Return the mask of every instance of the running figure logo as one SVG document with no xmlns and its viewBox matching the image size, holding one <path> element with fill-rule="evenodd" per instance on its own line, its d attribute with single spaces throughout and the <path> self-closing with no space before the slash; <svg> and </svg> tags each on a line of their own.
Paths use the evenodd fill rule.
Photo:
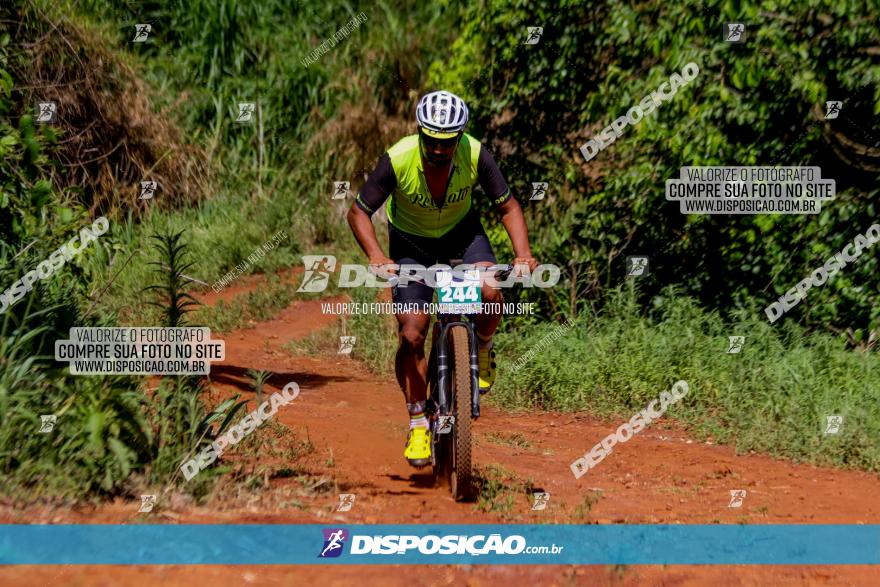
<svg viewBox="0 0 880 587">
<path fill-rule="evenodd" d="M 42 433 L 47 433 L 52 431 L 57 420 L 57 415 L 40 415 L 41 421 L 39 432 Z"/>
<path fill-rule="evenodd" d="M 532 45 L 537 44 L 540 38 L 543 33 L 543 27 L 528 27 L 528 36 L 524 44 Z"/>
<path fill-rule="evenodd" d="M 826 101 L 826 114 L 824 118 L 827 120 L 836 119 L 838 116 L 842 107 L 842 101 Z"/>
<path fill-rule="evenodd" d="M 151 24 L 136 24 L 135 26 L 136 30 L 134 38 L 133 37 L 132 42 L 138 43 L 142 43 L 147 41 L 151 30 Z"/>
<path fill-rule="evenodd" d="M 339 494 L 339 503 L 336 510 L 338 512 L 346 512 L 351 510 L 354 504 L 356 498 L 356 494 Z"/>
<path fill-rule="evenodd" d="M 648 274 L 648 257 L 644 256 L 630 256 L 626 258 L 627 276 L 643 276 Z"/>
<path fill-rule="evenodd" d="M 826 417 L 826 425 L 825 434 L 835 434 L 839 433 L 841 427 L 843 422 L 843 416 L 839 415 L 831 415 Z"/>
<path fill-rule="evenodd" d="M 531 509 L 535 511 L 545 510 L 550 498 L 550 493 L 544 492 L 536 492 L 533 495 L 534 501 L 533 505 Z"/>
<path fill-rule="evenodd" d="M 740 43 L 744 41 L 745 26 L 741 23 L 729 23 L 724 25 L 725 29 L 725 41 L 735 43 Z"/>
<path fill-rule="evenodd" d="M 356 341 L 356 336 L 340 336 L 340 346 L 337 354 L 350 355 L 353 349 L 353 347 Z"/>
<path fill-rule="evenodd" d="M 156 495 L 141 495 L 142 502 L 138 512 L 143 513 L 147 513 L 151 512 L 156 502 Z"/>
<path fill-rule="evenodd" d="M 436 434 L 447 434 L 451 432 L 455 420 L 454 416 L 444 415 L 438 416 Z"/>
<path fill-rule="evenodd" d="M 326 528 L 322 530 L 324 537 L 323 548 L 318 558 L 334 558 L 338 557 L 342 554 L 345 542 L 349 536 L 348 531 L 340 528 L 338 529 Z"/>
<path fill-rule="evenodd" d="M 547 189 L 549 185 L 548 182 L 532 182 L 532 194 L 529 200 L 541 200 L 545 197 Z"/>
<path fill-rule="evenodd" d="M 335 200 L 345 199 L 348 195 L 350 184 L 350 182 L 346 181 L 338 181 L 334 183 L 334 191 L 332 199 Z"/>
<path fill-rule="evenodd" d="M 312 293 L 320 292 L 325 290 L 329 281 L 329 275 L 334 271 L 336 263 L 336 256 L 324 255 L 320 256 L 314 255 L 303 255 L 303 261 L 305 269 L 303 280 L 297 291 L 299 292 Z"/>
<path fill-rule="evenodd" d="M 731 499 L 728 508 L 737 508 L 741 507 L 744 500 L 746 496 L 746 490 L 730 490 Z"/>
<path fill-rule="evenodd" d="M 252 116 L 255 111 L 255 103 L 238 103 L 239 113 L 236 119 L 235 123 L 250 123 L 252 120 Z"/>
<path fill-rule="evenodd" d="M 737 354 L 741 351 L 744 344 L 745 338 L 744 336 L 729 336 L 729 346 L 727 350 L 727 354 Z"/>
<path fill-rule="evenodd" d="M 43 124 L 56 122 L 57 116 L 57 104 L 54 102 L 40 102 L 37 109 L 38 111 L 35 122 Z"/>
<path fill-rule="evenodd" d="M 140 181 L 141 186 L 141 190 L 140 194 L 139 199 L 143 200 L 148 199 L 152 199 L 157 188 L 157 182 L 153 181 Z"/>
</svg>

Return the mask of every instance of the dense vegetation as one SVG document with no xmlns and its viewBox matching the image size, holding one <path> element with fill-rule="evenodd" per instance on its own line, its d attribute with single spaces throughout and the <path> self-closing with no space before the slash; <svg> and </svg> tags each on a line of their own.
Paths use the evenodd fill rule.
<svg viewBox="0 0 880 587">
<path fill-rule="evenodd" d="M 673 412 L 698 431 L 742 448 L 877 469 L 880 385 L 876 348 L 880 330 L 880 250 L 872 249 L 770 327 L 762 309 L 880 220 L 880 72 L 877 4 L 861 1 L 832 3 L 815 1 L 631 3 L 610 0 L 591 4 L 492 1 L 469 5 L 449 56 L 432 64 L 430 83 L 460 92 L 475 114 L 475 128 L 502 160 L 520 194 L 529 193 L 531 181 L 550 181 L 549 198 L 527 204 L 536 257 L 562 265 L 567 286 L 534 297 L 548 316 L 577 317 L 580 325 L 500 384 L 496 398 L 511 407 L 581 409 L 628 414 L 678 378 L 693 378 L 695 393 Z M 686 216 L 664 198 L 664 184 L 687 165 L 813 165 L 836 181 L 837 197 L 817 215 Z M 700 66 L 698 78 L 587 163 L 578 148 L 692 60 Z M 609 303 L 624 280 L 626 255 L 650 255 L 650 275 L 627 289 L 626 303 Z M 537 344 L 547 331 L 531 325 L 502 340 L 511 363 Z M 850 422 L 844 437 L 822 436 L 824 417 L 840 413 Z M 747 39 L 741 45 L 724 42 L 722 23 L 745 22 Z M 841 121 L 824 121 L 825 100 L 842 100 L 847 111 Z M 745 355 L 727 355 L 726 342 L 729 335 L 746 335 Z M 538 44 L 524 44 L 528 26 L 544 27 Z M 506 239 L 496 227 L 497 243 Z"/>
<path fill-rule="evenodd" d="M 567 313 L 593 304 L 623 279 L 626 255 L 650 254 L 651 272 L 641 299 L 645 303 L 667 285 L 676 284 L 709 307 L 727 311 L 772 302 L 880 218 L 878 206 L 880 159 L 880 65 L 877 58 L 877 4 L 865 1 L 827 3 L 818 1 L 633 3 L 614 1 L 576 3 L 488 1 L 470 5 L 449 56 L 433 65 L 431 83 L 461 92 L 474 111 L 476 132 L 500 154 L 520 194 L 529 192 L 528 181 L 550 180 L 549 199 L 530 204 L 530 218 L 540 256 L 565 266 L 576 304 L 562 287 L 548 304 Z M 681 166 L 698 165 L 815 165 L 837 182 L 837 198 L 818 215 L 683 215 L 664 196 L 665 179 L 678 178 Z M 878 258 L 874 250 L 799 307 L 788 318 L 819 330 L 852 328 L 861 341 L 880 321 Z M 587 164 L 577 148 L 692 60 L 701 68 L 697 78 Z M 723 41 L 722 23 L 746 22 L 747 40 L 740 45 Z M 847 115 L 839 122 L 823 121 L 825 100 L 842 99 Z M 525 46 L 527 26 L 544 26 L 539 43 Z"/>
<path fill-rule="evenodd" d="M 563 284 L 548 292 L 509 292 L 538 304 L 539 316 L 505 321 L 499 340 L 503 363 L 514 361 L 540 340 L 547 323 L 572 318 L 578 325 L 515 374 L 503 374 L 495 399 L 506 406 L 625 413 L 677 378 L 692 377 L 697 393 L 669 413 L 721 441 L 801 458 L 874 469 L 878 463 L 880 373 L 875 343 L 880 315 L 877 249 L 862 257 L 773 326 L 768 325 L 761 310 L 878 219 L 880 76 L 876 6 L 868 2 L 778 2 L 590 3 L 534 1 L 327 3 L 226 0 L 135 4 L 95 0 L 9 0 L 0 9 L 0 289 L 10 285 L 101 214 L 110 219 L 111 230 L 0 316 L 0 470 L 4 492 L 26 487 L 31 494 L 134 493 L 138 483 L 167 483 L 208 422 L 220 422 L 236 405 L 204 406 L 199 398 L 203 382 L 168 379 L 154 390 L 135 378 L 73 377 L 52 360 L 53 342 L 74 325 L 161 324 L 167 297 L 142 288 L 166 280 L 149 262 L 166 259 L 150 237 L 180 233 L 195 265 L 185 273 L 211 285 L 281 229 L 291 236 L 248 270 L 267 273 L 298 264 L 301 253 L 331 252 L 343 261 L 362 259 L 343 218 L 346 204 L 329 200 L 333 181 L 349 180 L 355 189 L 383 149 L 413 129 L 412 110 L 420 93 L 440 86 L 459 93 L 472 108 L 471 132 L 490 147 L 526 209 L 535 256 L 563 267 Z M 816 165 L 837 181 L 837 197 L 817 216 L 685 216 L 663 198 L 663 182 L 694 163 Z M 698 79 L 588 163 L 577 148 L 690 60 L 700 64 Z M 293 296 L 274 280 L 265 292 L 194 317 L 224 331 L 269 314 Z M 386 373 L 394 334 L 387 322 L 362 317 L 339 327 L 375 342 L 361 358 Z M 315 63 L 304 66 L 304 57 L 361 11 L 368 19 Z M 651 275 L 624 286 L 623 259 L 630 254 L 649 254 Z M 854 425 L 832 442 L 822 439 L 819 420 L 826 413 L 843 413 Z M 480 203 L 500 260 L 512 255 L 502 227 Z M 47 99 L 59 103 L 58 124 L 35 125 L 34 104 Z M 746 22 L 746 43 L 724 43 L 722 23 Z M 36 435 L 40 414 L 59 414 L 58 434 Z M 236 124 L 239 102 L 257 102 L 256 124 Z M 747 336 L 742 355 L 726 355 L 723 341 L 733 333 Z M 825 99 L 843 99 L 843 117 L 823 121 Z M 547 199 L 529 203 L 530 181 L 550 181 Z M 138 199 L 139 184 L 149 178 L 160 185 L 154 200 Z M 149 42 L 132 44 L 135 23 L 151 23 Z M 537 44 L 523 44 L 530 26 L 544 27 Z"/>
</svg>

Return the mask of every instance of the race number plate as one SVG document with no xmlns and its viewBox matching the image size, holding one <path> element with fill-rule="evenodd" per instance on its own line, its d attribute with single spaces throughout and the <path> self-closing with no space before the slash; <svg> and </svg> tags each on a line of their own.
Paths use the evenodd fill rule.
<svg viewBox="0 0 880 587">
<path fill-rule="evenodd" d="M 435 274 L 438 291 L 439 313 L 444 314 L 460 314 L 479 313 L 482 307 L 479 271 L 474 269 L 454 274 L 450 271 L 439 271 Z"/>
</svg>

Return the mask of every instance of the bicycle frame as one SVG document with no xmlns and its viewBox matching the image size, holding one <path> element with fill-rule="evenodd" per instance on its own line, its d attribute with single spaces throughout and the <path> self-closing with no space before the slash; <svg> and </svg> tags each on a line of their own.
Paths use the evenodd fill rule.
<svg viewBox="0 0 880 587">
<path fill-rule="evenodd" d="M 475 324 L 471 318 L 465 318 L 460 314 L 440 314 L 435 325 L 439 330 L 433 344 L 431 358 L 436 364 L 429 361 L 427 383 L 429 390 L 429 405 L 434 402 L 432 413 L 443 416 L 449 415 L 450 410 L 449 399 L 450 395 L 449 390 L 450 381 L 449 370 L 448 334 L 453 327 L 465 327 L 468 333 L 471 382 L 471 416 L 476 419 L 480 416 L 479 400 L 480 396 L 479 381 L 479 368 Z M 493 265 L 489 270 L 498 270 L 505 275 L 514 269 L 512 265 Z M 394 275 L 387 280 L 392 287 L 396 287 L 399 280 L 398 276 Z M 461 259 L 450 260 L 450 265 L 455 267 L 461 264 Z M 436 383 L 436 402 L 434 401 L 432 383 Z M 435 372 L 437 380 L 434 382 Z"/>
<path fill-rule="evenodd" d="M 472 453 L 473 449 L 472 421 L 480 417 L 479 365 L 476 326 L 473 314 L 452 314 L 438 313 L 432 334 L 432 346 L 429 360 L 427 381 L 429 392 L 427 407 L 431 417 L 432 448 L 431 461 L 435 483 L 442 479 L 447 479 L 455 501 L 465 500 L 473 498 L 474 485 Z M 464 390 L 457 384 L 464 378 L 463 365 L 450 365 L 455 359 L 452 354 L 460 357 L 463 350 L 459 346 L 452 349 L 450 341 L 457 340 L 465 344 L 457 329 L 466 329 L 469 348 L 467 355 L 470 369 L 470 411 L 465 403 Z M 440 432 L 440 419 L 446 420 L 452 413 L 455 417 L 451 430 L 444 430 L 447 422 L 443 422 L 444 432 Z M 451 405 L 453 389 L 456 391 L 455 405 Z M 453 373 L 453 367 L 459 370 Z M 461 264 L 452 262 L 453 266 Z"/>
<path fill-rule="evenodd" d="M 438 320 L 439 331 L 435 343 L 436 347 L 431 351 L 435 354 L 437 378 L 437 411 L 439 415 L 448 415 L 450 410 L 449 399 L 449 375 L 450 369 L 448 347 L 448 334 L 453 327 L 463 327 L 467 329 L 470 350 L 471 394 L 471 412 L 473 419 L 480 416 L 478 375 L 479 371 L 477 352 L 476 336 L 473 321 L 462 319 L 460 315 L 443 315 Z"/>
</svg>

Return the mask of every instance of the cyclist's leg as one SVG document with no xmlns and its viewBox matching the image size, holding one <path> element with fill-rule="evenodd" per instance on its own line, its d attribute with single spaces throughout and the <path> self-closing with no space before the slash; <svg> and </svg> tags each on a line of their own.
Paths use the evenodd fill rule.
<svg viewBox="0 0 880 587">
<path fill-rule="evenodd" d="M 410 420 L 409 431 L 404 456 L 412 466 L 421 467 L 430 463 L 431 451 L 430 435 L 428 431 L 428 422 L 425 415 L 427 365 L 424 349 L 424 345 L 431 317 L 426 308 L 433 298 L 433 289 L 426 284 L 412 281 L 392 288 L 392 300 L 398 304 L 405 304 L 416 311 L 396 313 L 399 346 L 395 358 L 395 370 L 398 382 L 405 397 Z M 417 237 L 399 232 L 389 224 L 389 256 L 399 265 L 419 265 L 426 266 L 432 264 L 427 243 Z"/>
<path fill-rule="evenodd" d="M 430 315 L 424 312 L 416 312 L 395 315 L 398 322 L 398 340 L 399 344 L 395 359 L 395 370 L 398 382 L 405 396 L 407 404 L 413 404 L 426 401 L 427 396 L 426 378 L 427 374 L 427 363 L 424 349 L 424 345 L 430 321 Z"/>
<path fill-rule="evenodd" d="M 490 285 L 484 277 L 481 283 L 481 297 L 483 304 L 483 312 L 475 316 L 475 327 L 478 345 L 479 373 L 479 384 L 481 392 L 487 392 L 495 381 L 495 353 L 492 347 L 492 338 L 501 318 L 502 291 L 499 287 Z M 457 226 L 455 238 L 458 242 L 455 250 L 459 250 L 463 263 L 481 266 L 491 266 L 497 262 L 490 243 L 478 218 L 472 213 L 461 224 L 461 231 Z"/>
<path fill-rule="evenodd" d="M 395 360 L 395 369 L 398 382 L 408 403 L 424 402 L 427 396 L 426 388 L 427 363 L 424 351 L 424 344 L 431 317 L 426 311 L 433 298 L 433 289 L 427 285 L 413 280 L 392 288 L 392 300 L 398 304 L 405 304 L 420 311 L 396 314 L 398 325 L 398 340 L 399 344 Z M 431 239 L 426 239 L 400 231 L 389 224 L 389 256 L 400 266 L 419 266 L 426 267 L 434 263 Z"/>
<path fill-rule="evenodd" d="M 463 263 L 487 267 L 497 263 L 492 247 L 479 220 L 475 215 L 471 214 L 460 224 L 462 230 L 455 237 L 458 242 L 455 250 L 459 250 Z M 484 348 L 490 346 L 492 337 L 500 322 L 501 317 L 500 306 L 503 302 L 503 295 L 500 288 L 489 285 L 484 277 L 481 284 L 481 298 L 484 305 L 484 312 L 477 315 L 475 319 L 477 336 Z"/>
<path fill-rule="evenodd" d="M 489 285 L 484 278 L 481 284 L 481 295 L 484 306 L 484 311 L 475 317 L 477 336 L 482 341 L 491 340 L 501 320 L 501 306 L 504 300 L 503 294 L 500 288 Z M 475 262 L 474 265 L 488 267 L 495 264 L 495 261 Z"/>
</svg>

